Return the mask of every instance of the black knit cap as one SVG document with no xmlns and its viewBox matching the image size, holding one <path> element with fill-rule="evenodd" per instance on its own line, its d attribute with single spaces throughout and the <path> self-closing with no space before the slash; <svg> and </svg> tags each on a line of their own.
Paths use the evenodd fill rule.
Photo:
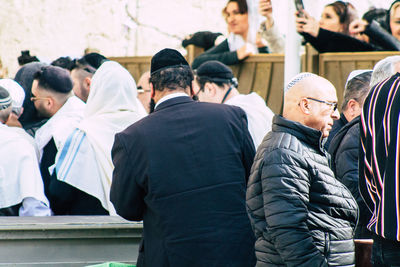
<svg viewBox="0 0 400 267">
<path fill-rule="evenodd" d="M 188 62 L 186 60 L 177 50 L 167 48 L 160 51 L 153 56 L 151 60 L 151 75 L 152 75 L 162 70 L 169 68 L 177 67 L 182 66 L 189 66 Z"/>
<path fill-rule="evenodd" d="M 38 77 L 40 81 L 42 81 L 46 83 L 55 91 L 61 93 L 68 93 L 72 90 L 73 84 L 69 73 L 67 70 L 60 67 L 49 65 L 51 66 L 46 66 L 42 67 L 40 71 L 34 77 Z"/>
<path fill-rule="evenodd" d="M 220 82 L 230 82 L 234 77 L 232 70 L 229 67 L 224 64 L 220 62 L 215 60 L 211 60 L 203 63 L 196 69 L 196 75 L 201 78 L 204 78 L 211 81 Z"/>
</svg>

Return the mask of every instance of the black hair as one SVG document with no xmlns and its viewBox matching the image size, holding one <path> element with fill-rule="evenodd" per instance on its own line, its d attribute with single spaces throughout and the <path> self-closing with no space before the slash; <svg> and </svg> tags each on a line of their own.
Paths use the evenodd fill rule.
<svg viewBox="0 0 400 267">
<path fill-rule="evenodd" d="M 150 78 L 149 82 L 153 84 L 154 90 L 161 91 L 165 89 L 170 91 L 177 90 L 185 90 L 189 87 L 192 90 L 192 83 L 194 76 L 190 66 L 185 65 L 181 65 L 181 66 L 164 69 L 160 71 L 153 73 Z"/>
<path fill-rule="evenodd" d="M 374 7 L 370 9 L 362 16 L 362 19 L 368 21 L 366 22 L 370 23 L 374 20 L 380 24 L 380 26 L 386 30 L 388 30 L 387 19 L 387 10 L 383 8 L 374 8 Z"/>
<path fill-rule="evenodd" d="M 71 70 L 71 69 L 73 62 L 71 58 L 69 57 L 60 57 L 58 58 L 52 62 L 51 61 L 51 65 L 56 66 L 69 70 Z"/>
</svg>

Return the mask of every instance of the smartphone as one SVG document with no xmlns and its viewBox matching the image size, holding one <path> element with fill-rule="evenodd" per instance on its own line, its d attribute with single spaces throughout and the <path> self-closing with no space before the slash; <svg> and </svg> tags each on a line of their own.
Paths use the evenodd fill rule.
<svg viewBox="0 0 400 267">
<path fill-rule="evenodd" d="M 303 12 L 304 8 L 303 1 L 301 0 L 294 0 L 296 9 L 299 13 L 298 17 L 299 16 L 300 17 L 304 17 L 304 13 Z"/>
</svg>

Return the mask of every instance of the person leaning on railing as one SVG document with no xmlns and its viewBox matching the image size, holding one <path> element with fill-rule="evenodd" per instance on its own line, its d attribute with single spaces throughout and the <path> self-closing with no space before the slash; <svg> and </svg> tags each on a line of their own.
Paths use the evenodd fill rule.
<svg viewBox="0 0 400 267">
<path fill-rule="evenodd" d="M 222 12 L 227 23 L 229 35 L 226 40 L 196 57 L 192 64 L 193 69 L 195 69 L 203 63 L 210 60 L 217 60 L 227 65 L 232 65 L 237 64 L 252 54 L 263 53 L 268 53 L 269 51 L 265 43 L 261 39 L 257 33 L 257 29 L 259 26 L 261 21 L 261 17 L 257 10 L 256 0 L 229 0 Z"/>
<path fill-rule="evenodd" d="M 400 42 L 376 23 L 371 23 L 369 30 L 374 32 L 375 36 L 374 40 L 378 40 L 379 46 L 372 42 L 368 43 L 362 38 L 360 36 L 361 31 L 354 31 L 354 24 L 350 24 L 358 18 L 354 14 L 351 19 L 349 18 L 345 19 L 343 14 L 347 14 L 348 17 L 351 12 L 355 13 L 355 11 L 351 4 L 340 1 L 337 1 L 331 5 L 338 3 L 343 3 L 339 5 L 345 5 L 347 11 L 341 14 L 334 12 L 329 9 L 335 9 L 330 5 L 326 6 L 320 21 L 318 22 L 305 11 L 303 11 L 304 16 L 300 16 L 299 12 L 296 12 L 296 31 L 303 36 L 306 42 L 309 42 L 319 53 L 330 52 L 350 52 L 373 51 L 377 51 L 381 50 L 386 51 L 400 51 Z M 331 23 L 327 23 L 328 17 L 330 22 Z M 347 20 L 347 24 L 343 23 Z"/>
</svg>

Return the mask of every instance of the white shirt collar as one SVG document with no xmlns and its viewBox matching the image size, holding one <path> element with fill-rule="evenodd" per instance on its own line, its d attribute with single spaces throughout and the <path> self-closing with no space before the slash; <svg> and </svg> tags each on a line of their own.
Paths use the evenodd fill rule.
<svg viewBox="0 0 400 267">
<path fill-rule="evenodd" d="M 157 108 L 161 103 L 173 98 L 184 96 L 188 96 L 188 94 L 181 92 L 177 92 L 179 93 L 175 93 L 169 94 L 163 97 L 156 103 L 155 108 Z"/>
</svg>

